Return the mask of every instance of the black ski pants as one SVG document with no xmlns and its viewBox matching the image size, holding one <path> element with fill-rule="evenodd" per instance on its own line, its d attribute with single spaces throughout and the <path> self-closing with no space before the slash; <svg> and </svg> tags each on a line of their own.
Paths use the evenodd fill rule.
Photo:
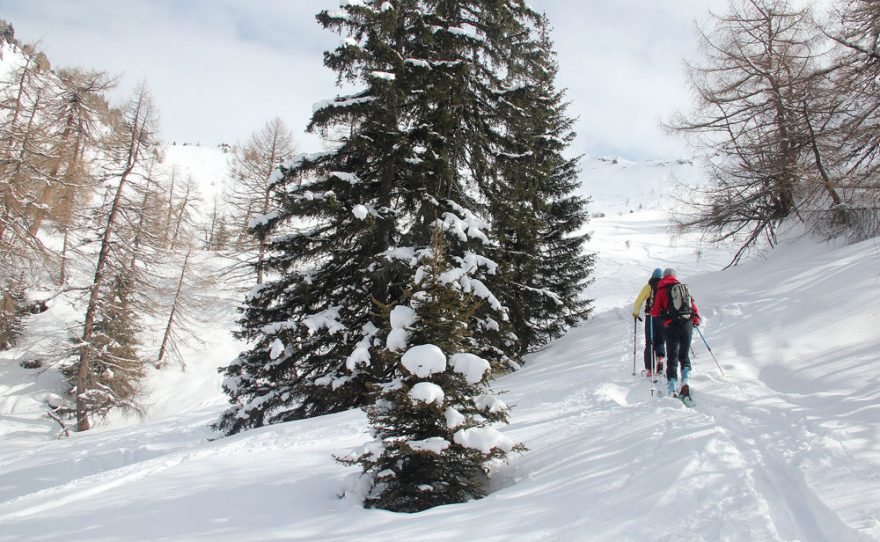
<svg viewBox="0 0 880 542">
<path fill-rule="evenodd" d="M 690 369 L 691 365 L 689 357 L 689 352 L 691 344 L 693 331 L 693 324 L 689 321 L 677 322 L 673 321 L 665 330 L 666 332 L 667 360 L 666 375 L 667 379 L 678 379 L 678 366 L 681 365 L 682 369 L 686 368 Z"/>
<path fill-rule="evenodd" d="M 666 346 L 664 329 L 661 319 L 645 315 L 645 337 L 644 360 L 645 370 L 652 369 L 652 346 L 654 352 L 659 356 L 666 356 Z"/>
</svg>

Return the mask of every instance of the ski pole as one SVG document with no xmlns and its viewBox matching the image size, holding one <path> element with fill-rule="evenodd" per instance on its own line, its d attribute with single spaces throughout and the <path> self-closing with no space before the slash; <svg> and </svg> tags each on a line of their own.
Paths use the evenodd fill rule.
<svg viewBox="0 0 880 542">
<path fill-rule="evenodd" d="M 633 370 L 632 375 L 635 376 L 636 374 L 636 345 L 637 323 L 637 319 L 635 316 L 633 319 L 634 324 L 633 343 Z"/>
<path fill-rule="evenodd" d="M 706 346 L 708 351 L 718 367 L 722 375 L 722 376 L 726 376 L 724 372 L 713 353 L 711 348 L 708 344 L 704 336 L 698 326 L 695 326 L 701 338 Z"/>
</svg>

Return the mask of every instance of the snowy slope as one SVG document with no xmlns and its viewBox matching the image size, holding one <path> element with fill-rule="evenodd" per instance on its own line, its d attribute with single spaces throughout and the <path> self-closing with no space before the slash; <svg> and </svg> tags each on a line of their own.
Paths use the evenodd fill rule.
<svg viewBox="0 0 880 542">
<path fill-rule="evenodd" d="M 345 477 L 355 471 L 332 460 L 368 440 L 366 418 L 358 411 L 269 427 L 217 440 L 207 427 L 222 411 L 223 394 L 209 385 L 211 372 L 235 347 L 220 338 L 233 319 L 221 316 L 202 350 L 193 353 L 186 370 L 151 376 L 154 385 L 162 378 L 160 405 L 143 424 L 111 427 L 54 441 L 55 428 L 32 412 L 17 416 L 43 430 L 7 432 L 0 446 L 0 540 L 320 540 L 333 541 L 438 540 L 534 541 L 628 540 L 845 541 L 880 540 L 880 381 L 876 369 L 880 338 L 875 328 L 880 305 L 880 240 L 847 247 L 799 241 L 721 273 L 732 251 L 699 246 L 693 237 L 671 238 L 658 196 L 671 189 L 664 165 L 637 166 L 591 161 L 584 167 L 588 185 L 598 175 L 617 186 L 617 193 L 598 194 L 590 209 L 606 214 L 593 219 L 593 250 L 598 252 L 597 279 L 588 293 L 598 299 L 595 317 L 531 357 L 523 369 L 494 383 L 514 410 L 505 433 L 530 448 L 493 473 L 494 492 L 483 500 L 407 515 L 362 509 L 357 502 L 336 498 Z M 633 376 L 633 326 L 629 306 L 653 267 L 673 266 L 692 288 L 704 317 L 703 332 L 727 375 L 723 377 L 697 335 L 692 383 L 697 406 L 690 410 L 674 399 L 652 397 L 650 381 Z M 0 366 L 4 418 L 10 397 L 22 397 L 25 371 L 5 361 Z M 675 176 L 697 175 L 686 165 L 677 165 Z M 217 311 L 234 300 L 217 300 Z"/>
<path fill-rule="evenodd" d="M 165 145 L 162 150 L 163 158 L 162 168 L 167 174 L 173 169 L 178 177 L 184 179 L 192 179 L 198 190 L 201 201 L 198 210 L 197 217 L 206 221 L 215 201 L 222 206 L 222 199 L 232 182 L 231 173 L 232 153 L 223 151 L 218 148 L 206 147 L 195 145 Z"/>
</svg>

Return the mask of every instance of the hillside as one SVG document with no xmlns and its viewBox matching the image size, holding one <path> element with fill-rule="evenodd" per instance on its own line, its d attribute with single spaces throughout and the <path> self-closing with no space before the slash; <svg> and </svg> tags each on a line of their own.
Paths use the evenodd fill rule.
<svg viewBox="0 0 880 542">
<path fill-rule="evenodd" d="M 354 496 L 337 498 L 352 471 L 332 459 L 368 441 L 366 418 L 357 411 L 259 429 L 219 440 L 208 428 L 225 406 L 215 368 L 228 362 L 240 346 L 227 337 L 235 319 L 236 288 L 216 288 L 211 321 L 200 332 L 203 343 L 188 350 L 186 372 L 176 367 L 150 373 L 150 408 L 143 420 L 115 419 L 106 427 L 54 441 L 59 428 L 43 416 L 41 401 L 58 383 L 50 370 L 38 377 L 14 363 L 24 350 L 3 354 L 0 369 L 3 420 L 0 424 L 0 540 L 413 540 L 803 540 L 880 540 L 880 381 L 873 366 L 880 343 L 874 324 L 880 306 L 879 241 L 843 247 L 798 240 L 723 272 L 732 250 L 700 246 L 695 237 L 671 237 L 666 216 L 676 179 L 691 183 L 699 174 L 690 164 L 634 164 L 587 160 L 584 192 L 594 194 L 591 249 L 598 253 L 596 280 L 586 293 L 597 300 L 594 317 L 528 359 L 524 368 L 495 382 L 513 408 L 506 434 L 529 448 L 493 472 L 493 493 L 483 500 L 406 515 L 362 509 Z M 701 329 L 726 375 L 722 376 L 699 336 L 695 336 L 693 386 L 697 406 L 690 410 L 674 399 L 653 397 L 649 380 L 632 375 L 633 334 L 630 304 L 652 268 L 673 266 L 694 291 L 705 321 Z M 70 314 L 58 302 L 31 323 L 29 348 Z"/>
<path fill-rule="evenodd" d="M 74 270 L 67 288 L 59 294 L 59 288 L 46 276 L 42 286 L 29 293 L 32 300 L 49 299 L 48 310 L 29 318 L 25 332 L 14 348 L 0 353 L 0 435 L 33 435 L 54 436 L 60 428 L 45 416 L 48 401 L 54 396 L 64 395 L 65 387 L 56 365 L 72 342 L 79 336 L 85 307 L 85 293 L 81 286 L 87 283 L 95 271 L 87 253 L 77 255 L 72 263 Z M 229 277 L 228 268 L 233 260 L 214 252 L 197 251 L 193 257 L 193 273 L 200 281 L 193 293 L 203 300 L 196 329 L 190 330 L 180 347 L 185 367 L 175 361 L 159 371 L 149 366 L 143 396 L 144 410 L 141 416 L 114 413 L 106 426 L 116 427 L 177 413 L 207 403 L 225 402 L 216 368 L 229 362 L 242 347 L 229 334 L 237 317 L 236 307 L 251 283 L 240 281 L 240 273 Z M 215 203 L 223 205 L 222 196 L 229 184 L 229 154 L 218 149 L 188 145 L 170 145 L 162 150 L 162 161 L 156 168 L 155 175 L 176 176 L 180 185 L 191 181 L 195 189 L 192 199 L 196 238 L 200 237 Z M 156 359 L 168 314 L 160 308 L 171 302 L 163 292 L 151 292 L 160 307 L 156 314 L 144 316 L 140 353 L 144 359 Z M 171 252 L 160 267 L 152 271 L 159 286 L 175 283 L 183 255 Z M 60 240 L 46 234 L 45 244 L 60 246 Z M 41 365 L 38 369 L 25 369 L 20 364 L 36 361 Z M 180 385 L 188 388 L 188 393 L 180 393 Z"/>
</svg>

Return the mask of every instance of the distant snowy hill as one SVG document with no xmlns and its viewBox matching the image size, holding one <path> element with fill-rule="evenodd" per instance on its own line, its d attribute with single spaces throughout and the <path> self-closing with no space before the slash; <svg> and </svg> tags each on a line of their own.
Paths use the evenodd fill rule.
<svg viewBox="0 0 880 542">
<path fill-rule="evenodd" d="M 60 383 L 50 370 L 27 370 L 17 365 L 22 356 L 32 355 L 77 315 L 68 302 L 55 302 L 48 312 L 32 317 L 24 348 L 0 356 L 0 540 L 375 541 L 399 540 L 636 541 L 861 541 L 880 540 L 880 377 L 875 370 L 880 339 L 875 327 L 880 311 L 880 239 L 846 247 L 792 239 L 779 249 L 722 272 L 734 248 L 702 246 L 695 235 L 671 236 L 667 217 L 677 181 L 700 184 L 700 169 L 689 162 L 638 164 L 589 158 L 582 163 L 585 194 L 593 195 L 590 249 L 598 254 L 596 280 L 586 293 L 597 300 L 593 318 L 529 358 L 523 369 L 495 382 L 513 408 L 505 434 L 529 448 L 494 470 L 492 494 L 481 500 L 410 515 L 363 509 L 356 500 L 336 497 L 347 476 L 355 471 L 333 460 L 369 440 L 365 415 L 356 411 L 258 429 L 220 440 L 208 428 L 226 405 L 216 371 L 243 347 L 230 338 L 242 285 L 218 285 L 212 292 L 208 322 L 187 352 L 186 370 L 173 366 L 149 375 L 150 407 L 144 420 L 115 418 L 107 426 L 56 441 L 59 427 L 44 416 L 44 396 Z M 630 305 L 654 267 L 673 267 L 694 292 L 704 320 L 701 329 L 725 373 L 723 377 L 698 334 L 694 336 L 694 409 L 653 393 L 651 382 L 633 373 L 633 323 Z M 219 150 L 171 146 L 166 156 L 202 178 L 217 179 L 223 155 Z M 208 271 L 222 264 L 203 253 L 199 265 Z"/>
<path fill-rule="evenodd" d="M 199 196 L 201 200 L 197 208 L 199 217 L 203 219 L 210 214 L 214 201 L 219 201 L 222 207 L 222 196 L 232 187 L 231 172 L 233 154 L 216 147 L 207 147 L 188 145 L 166 145 L 162 147 L 162 168 L 167 175 L 171 170 L 175 170 L 177 176 L 184 180 L 191 179 L 198 188 Z"/>
</svg>

